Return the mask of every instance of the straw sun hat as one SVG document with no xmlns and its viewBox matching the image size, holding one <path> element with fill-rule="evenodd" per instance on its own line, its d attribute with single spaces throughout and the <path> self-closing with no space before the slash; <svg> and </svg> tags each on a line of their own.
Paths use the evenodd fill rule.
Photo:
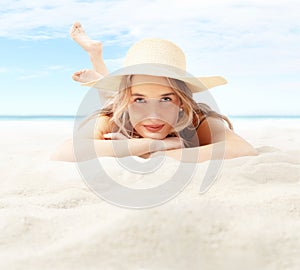
<svg viewBox="0 0 300 270">
<path fill-rule="evenodd" d="M 174 78 L 185 82 L 193 93 L 202 91 L 221 85 L 228 83 L 224 78 L 219 76 L 203 77 L 195 77 L 186 72 L 186 61 L 184 52 L 176 45 L 168 40 L 158 39 L 144 39 L 131 46 L 126 55 L 124 63 L 122 68 L 108 75 L 101 79 L 82 84 L 82 85 L 110 91 L 115 91 L 119 90 L 121 80 L 124 75 L 128 75 L 137 74 L 154 76 Z"/>
</svg>

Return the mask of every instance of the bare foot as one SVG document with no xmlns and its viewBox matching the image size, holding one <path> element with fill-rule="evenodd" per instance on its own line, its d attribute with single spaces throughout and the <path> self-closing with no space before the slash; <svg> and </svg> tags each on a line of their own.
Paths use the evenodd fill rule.
<svg viewBox="0 0 300 270">
<path fill-rule="evenodd" d="M 96 80 L 103 78 L 103 76 L 95 71 L 87 69 L 83 69 L 83 70 L 78 71 L 73 74 L 72 76 L 73 80 L 78 82 L 85 83 Z"/>
<path fill-rule="evenodd" d="M 79 22 L 75 22 L 72 26 L 70 31 L 70 35 L 75 42 L 79 44 L 82 48 L 90 54 L 101 54 L 102 52 L 102 44 L 101 42 L 92 40 L 88 37 L 83 28 Z"/>
</svg>

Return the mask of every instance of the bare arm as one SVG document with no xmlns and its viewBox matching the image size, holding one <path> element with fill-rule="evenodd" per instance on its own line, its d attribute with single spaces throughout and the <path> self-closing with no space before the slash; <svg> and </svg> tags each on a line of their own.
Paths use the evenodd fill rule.
<svg viewBox="0 0 300 270">
<path fill-rule="evenodd" d="M 234 132 L 226 127 L 223 121 L 216 118 L 210 117 L 202 123 L 201 129 L 197 130 L 200 146 L 191 148 L 169 150 L 165 152 L 159 152 L 152 154 L 152 156 L 159 155 L 165 155 L 184 162 L 201 162 L 212 159 L 230 159 L 243 156 L 253 156 L 258 154 L 255 148 L 245 140 Z"/>
<path fill-rule="evenodd" d="M 106 140 L 84 139 L 76 140 L 75 145 L 76 149 L 76 153 L 80 153 L 75 156 L 74 152 L 74 143 L 72 138 L 64 142 L 51 157 L 51 160 L 64 161 L 74 162 L 88 160 L 93 158 L 105 156 L 122 157 L 131 155 L 138 156 L 144 156 L 150 153 L 159 151 L 163 151 L 169 149 L 175 149 L 181 147 L 181 141 L 177 138 L 169 138 L 162 141 L 158 140 L 154 140 L 149 138 L 141 138 L 137 139 L 115 140 Z M 92 149 L 92 151 L 86 150 L 88 149 Z"/>
<path fill-rule="evenodd" d="M 72 139 L 67 140 L 57 148 L 51 157 L 52 160 L 69 161 L 81 161 L 88 160 L 93 158 L 105 156 L 122 157 L 131 155 L 143 157 L 148 157 L 153 152 L 179 148 L 182 147 L 182 141 L 178 138 L 167 138 L 163 140 L 155 140 L 148 138 L 137 138 L 130 139 L 119 133 L 111 133 L 114 127 L 110 122 L 110 117 L 106 116 L 99 116 L 96 121 L 90 121 L 80 128 L 77 132 L 75 141 Z"/>
<path fill-rule="evenodd" d="M 53 160 L 68 161 L 72 162 L 77 161 L 82 161 L 90 159 L 95 158 L 95 153 L 98 157 L 105 156 L 115 156 L 122 157 L 130 155 L 142 155 L 146 153 L 150 152 L 151 144 L 151 140 L 147 139 L 116 140 L 103 140 L 83 139 L 75 141 L 76 152 L 80 153 L 75 156 L 74 151 L 74 143 L 73 139 L 69 139 L 60 146 L 57 151 L 52 157 Z M 94 144 L 94 153 L 87 150 L 87 145 L 92 144 L 90 143 Z M 128 146 L 123 143 L 128 141 Z"/>
<path fill-rule="evenodd" d="M 247 142 L 239 136 L 231 131 L 227 131 L 226 138 L 225 140 L 210 144 L 202 146 L 190 148 L 178 149 L 170 150 L 163 152 L 157 152 L 151 155 L 154 156 L 159 155 L 165 155 L 167 156 L 183 162 L 202 162 L 213 159 L 230 159 L 239 157 L 244 156 L 253 156 L 257 155 L 257 151 Z"/>
</svg>

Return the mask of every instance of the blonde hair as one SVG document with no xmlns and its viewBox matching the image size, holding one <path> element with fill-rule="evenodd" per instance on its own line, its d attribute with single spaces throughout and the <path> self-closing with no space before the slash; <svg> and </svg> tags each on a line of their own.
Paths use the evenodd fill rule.
<svg viewBox="0 0 300 270">
<path fill-rule="evenodd" d="M 180 100 L 182 104 L 183 112 L 180 116 L 179 120 L 174 128 L 172 133 L 168 136 L 178 136 L 188 132 L 188 130 L 193 130 L 195 131 L 206 117 L 214 117 L 222 119 L 226 121 L 230 129 L 233 129 L 232 125 L 227 117 L 214 111 L 207 105 L 203 103 L 198 103 L 193 99 L 192 92 L 184 82 L 173 78 L 166 78 L 168 83 Z M 110 116 L 110 123 L 116 128 L 111 132 L 119 132 L 130 138 L 141 137 L 134 129 L 130 121 L 128 111 L 128 106 L 131 95 L 132 75 L 128 75 L 123 77 L 120 85 L 119 90 L 105 107 L 96 111 L 86 119 L 82 125 L 89 121 L 91 119 L 98 116 Z M 202 120 L 198 115 L 203 114 Z"/>
</svg>

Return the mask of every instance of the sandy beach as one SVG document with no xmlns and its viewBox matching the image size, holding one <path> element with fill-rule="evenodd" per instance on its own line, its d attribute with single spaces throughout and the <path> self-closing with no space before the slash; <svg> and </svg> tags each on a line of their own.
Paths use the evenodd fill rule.
<svg viewBox="0 0 300 270">
<path fill-rule="evenodd" d="M 259 152 L 259 156 L 243 157 L 224 161 L 220 176 L 214 185 L 204 194 L 199 194 L 199 181 L 209 162 L 199 164 L 191 182 L 177 197 L 160 206 L 142 210 L 125 209 L 110 204 L 96 196 L 84 183 L 74 163 L 52 161 L 48 159 L 57 146 L 72 135 L 73 121 L 0 121 L 1 162 L 0 219 L 0 269 L 7 270 L 28 269 L 70 269 L 74 270 L 85 269 L 134 269 L 138 270 L 179 269 L 231 269 L 300 269 L 300 263 L 300 128 L 300 119 L 291 119 L 233 120 L 236 132 L 252 144 Z M 111 165 L 111 172 L 116 177 L 129 178 L 129 173 L 124 168 Z M 179 164 L 174 160 L 167 160 L 164 169 Z M 103 158 L 107 165 L 114 163 L 108 158 Z"/>
</svg>

